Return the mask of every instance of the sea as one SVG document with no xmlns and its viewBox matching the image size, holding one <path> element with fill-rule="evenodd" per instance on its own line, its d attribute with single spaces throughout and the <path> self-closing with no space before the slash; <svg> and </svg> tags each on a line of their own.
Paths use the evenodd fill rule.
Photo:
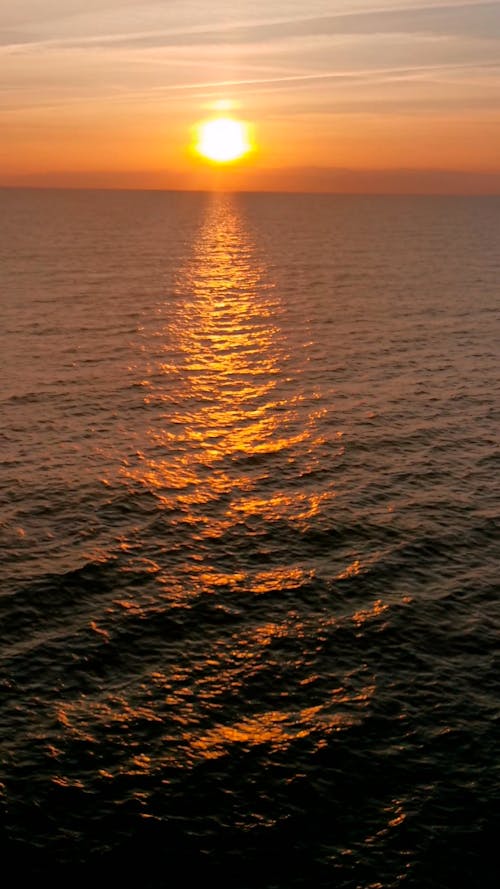
<svg viewBox="0 0 500 889">
<path fill-rule="evenodd" d="M 500 833 L 500 489 L 500 198 L 307 195 L 5 189 L 0 192 L 0 445 L 1 591 L 0 852 L 5 884 L 179 889 L 189 884 L 229 889 L 497 889 Z"/>
</svg>

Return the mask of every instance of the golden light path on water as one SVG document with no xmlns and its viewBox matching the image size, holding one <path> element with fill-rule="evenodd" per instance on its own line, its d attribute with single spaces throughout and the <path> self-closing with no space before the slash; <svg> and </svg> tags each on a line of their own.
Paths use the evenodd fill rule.
<svg viewBox="0 0 500 889">
<path fill-rule="evenodd" d="M 235 525 L 256 519 L 283 521 L 303 527 L 334 491 L 302 488 L 291 491 L 286 479 L 270 478 L 265 456 L 282 452 L 291 467 L 299 457 L 305 467 L 315 464 L 321 443 L 317 421 L 322 410 L 304 412 L 302 393 L 286 386 L 287 343 L 278 323 L 283 307 L 232 200 L 215 196 L 196 243 L 191 263 L 179 273 L 177 289 L 177 310 L 169 321 L 168 337 L 176 346 L 176 361 L 161 364 L 161 377 L 145 396 L 146 402 L 164 407 L 165 428 L 149 430 L 154 450 L 169 455 L 163 458 L 144 455 L 144 460 L 128 475 L 153 490 L 167 509 L 179 511 L 178 522 L 192 526 L 191 533 L 201 541 L 213 540 Z M 297 565 L 256 571 L 252 577 L 238 569 L 221 574 L 205 559 L 211 552 L 204 546 L 199 565 L 198 584 L 191 565 L 191 586 L 187 594 L 193 595 L 192 581 L 206 592 L 213 585 L 243 586 L 251 593 L 290 583 L 301 584 L 305 573 Z"/>
<path fill-rule="evenodd" d="M 326 446 L 320 422 L 325 410 L 298 385 L 302 358 L 293 355 L 279 322 L 286 309 L 233 199 L 214 195 L 198 235 L 189 263 L 179 271 L 174 297 L 165 310 L 165 322 L 152 343 L 145 344 L 149 376 L 142 381 L 145 403 L 156 419 L 147 432 L 148 445 L 122 471 L 123 482 L 154 494 L 164 519 L 155 536 L 164 535 L 164 546 L 151 548 L 127 538 L 121 543 L 132 573 L 134 565 L 151 572 L 156 591 L 115 598 L 112 611 L 143 622 L 162 612 L 189 609 L 198 601 L 214 599 L 222 614 L 251 601 L 282 593 L 284 602 L 272 617 L 266 608 L 249 622 L 214 641 L 207 638 L 193 654 L 183 651 L 177 664 L 152 670 L 137 690 L 93 701 L 85 699 L 63 707 L 58 715 L 63 728 L 78 737 L 85 736 L 87 723 L 102 723 L 110 736 L 122 727 L 150 725 L 154 740 L 144 740 L 114 772 L 107 770 L 101 777 L 109 781 L 122 772 L 129 775 L 161 772 L 167 765 L 185 768 L 197 762 L 221 757 L 232 744 L 248 749 L 267 743 L 270 751 L 286 750 L 295 740 L 311 736 L 320 750 L 329 734 L 359 723 L 375 689 L 371 676 L 350 674 L 326 695 L 311 693 L 309 707 L 280 692 L 272 707 L 257 699 L 243 704 L 247 676 L 269 670 L 269 651 L 280 640 L 300 648 L 304 638 L 318 634 L 318 620 L 324 633 L 343 620 L 357 626 L 378 616 L 385 607 L 381 602 L 341 617 L 312 610 L 310 619 L 300 615 L 285 598 L 314 581 L 315 568 L 295 545 L 277 557 L 270 542 L 251 548 L 263 525 L 273 534 L 306 532 L 335 499 L 333 480 L 317 482 Z M 307 673 L 298 686 L 314 688 L 319 679 L 310 651 L 311 668 L 304 653 L 293 668 Z M 219 702 L 227 693 L 243 699 L 229 719 L 218 716 Z M 362 568 L 356 559 L 338 577 L 355 576 Z M 213 710 L 214 718 L 208 722 L 199 715 Z M 248 540 L 249 553 L 239 548 Z M 341 436 L 335 447 L 342 454 Z"/>
</svg>

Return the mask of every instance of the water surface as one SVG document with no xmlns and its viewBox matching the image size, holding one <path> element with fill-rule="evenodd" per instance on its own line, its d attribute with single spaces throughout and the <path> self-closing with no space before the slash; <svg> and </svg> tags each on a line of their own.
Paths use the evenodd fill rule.
<svg viewBox="0 0 500 889">
<path fill-rule="evenodd" d="M 1 192 L 2 391 L 0 396 L 2 585 L 2 856 L 24 876 L 65 884 L 178 886 L 197 872 L 230 889 L 480 887 L 497 886 L 498 774 L 498 483 L 499 447 L 498 306 L 500 202 L 493 198 L 398 198 L 12 190 Z"/>
</svg>

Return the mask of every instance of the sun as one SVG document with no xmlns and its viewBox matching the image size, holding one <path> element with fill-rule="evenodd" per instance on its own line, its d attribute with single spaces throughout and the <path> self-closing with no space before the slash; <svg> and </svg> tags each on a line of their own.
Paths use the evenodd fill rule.
<svg viewBox="0 0 500 889">
<path fill-rule="evenodd" d="M 244 157 L 252 148 L 247 125 L 241 121 L 228 117 L 220 117 L 202 123 L 198 129 L 198 139 L 196 150 L 203 158 L 219 163 L 228 163 Z"/>
</svg>

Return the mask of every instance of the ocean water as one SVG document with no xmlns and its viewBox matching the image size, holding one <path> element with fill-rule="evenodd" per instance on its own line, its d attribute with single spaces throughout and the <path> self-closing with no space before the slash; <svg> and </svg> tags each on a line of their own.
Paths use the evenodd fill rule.
<svg viewBox="0 0 500 889">
<path fill-rule="evenodd" d="M 16 878 L 45 879 L 58 886 L 180 887 L 193 881 L 230 889 L 444 889 L 497 887 L 499 819 L 499 362 L 500 200 L 496 198 L 409 198 L 5 190 L 1 192 L 0 295 L 2 305 L 0 416 L 1 598 L 0 846 L 3 868 L 14 866 Z"/>
</svg>

